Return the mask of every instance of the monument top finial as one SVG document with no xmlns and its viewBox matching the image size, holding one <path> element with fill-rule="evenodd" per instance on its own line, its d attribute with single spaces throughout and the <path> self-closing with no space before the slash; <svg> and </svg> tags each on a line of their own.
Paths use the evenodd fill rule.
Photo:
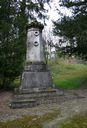
<svg viewBox="0 0 87 128">
<path fill-rule="evenodd" d="M 43 30 L 44 26 L 44 25 L 39 22 L 35 21 L 32 22 L 26 26 L 26 29 L 34 28 L 38 28 L 42 30 Z"/>
</svg>

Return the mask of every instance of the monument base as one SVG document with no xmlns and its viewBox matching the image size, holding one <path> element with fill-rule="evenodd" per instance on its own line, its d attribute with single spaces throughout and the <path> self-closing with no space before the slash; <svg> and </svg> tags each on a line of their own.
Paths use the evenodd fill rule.
<svg viewBox="0 0 87 128">
<path fill-rule="evenodd" d="M 63 91 L 57 90 L 59 89 L 48 88 L 44 89 L 38 88 L 34 88 L 29 90 L 27 89 L 22 89 L 22 90 L 20 89 L 16 90 L 14 97 L 10 105 L 11 108 L 27 108 L 34 107 L 41 104 L 48 104 L 55 103 L 59 102 L 58 103 L 66 99 L 64 99 L 64 95 Z"/>
<path fill-rule="evenodd" d="M 35 64 L 30 64 L 26 66 L 25 65 L 25 69 L 22 75 L 21 85 L 19 89 L 15 91 L 15 94 L 12 101 L 11 102 L 10 107 L 13 108 L 19 108 L 28 107 L 32 107 L 42 104 L 57 102 L 57 99 L 59 103 L 58 95 L 59 97 L 60 93 L 57 89 L 53 89 L 53 85 L 52 80 L 50 73 L 47 69 L 45 64 L 41 64 L 40 62 L 39 64 L 33 63 Z M 63 94 L 62 92 L 61 94 Z"/>
</svg>

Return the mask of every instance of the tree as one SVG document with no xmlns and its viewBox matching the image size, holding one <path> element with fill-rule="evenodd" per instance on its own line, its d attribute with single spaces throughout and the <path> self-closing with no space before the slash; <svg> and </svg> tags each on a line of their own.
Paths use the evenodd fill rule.
<svg viewBox="0 0 87 128">
<path fill-rule="evenodd" d="M 36 1 L 29 0 L 31 1 L 25 0 L 18 1 L 12 0 L 0 0 L 0 88 L 4 88 L 6 89 L 12 86 L 10 86 L 14 79 L 19 76 L 23 69 L 23 64 L 25 59 L 26 45 L 26 32 L 25 27 L 28 22 L 30 22 L 30 20 L 36 20 L 36 16 L 44 19 L 46 16 L 42 13 L 46 11 L 44 8 L 44 3 L 49 2 L 49 0 L 34 0 Z"/>
<path fill-rule="evenodd" d="M 72 15 L 71 17 L 67 16 L 62 17 L 61 19 L 55 22 L 54 23 L 54 34 L 58 35 L 65 38 L 64 39 L 64 40 L 69 41 L 69 46 L 65 47 L 66 51 L 68 50 L 69 53 L 73 54 L 73 53 L 80 56 L 84 59 L 87 59 L 87 1 L 85 0 L 81 1 L 83 0 L 72 1 L 74 0 L 61 0 L 61 6 L 65 7 L 72 10 Z"/>
</svg>

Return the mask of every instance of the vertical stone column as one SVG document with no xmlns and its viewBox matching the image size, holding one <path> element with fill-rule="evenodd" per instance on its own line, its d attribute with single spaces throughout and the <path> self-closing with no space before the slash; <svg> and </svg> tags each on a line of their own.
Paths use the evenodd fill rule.
<svg viewBox="0 0 87 128">
<path fill-rule="evenodd" d="M 36 26 L 34 29 L 34 26 L 28 26 L 27 29 L 27 47 L 26 62 L 36 63 L 35 62 L 37 63 L 38 62 L 43 62 L 44 63 L 45 62 L 44 49 L 44 43 L 42 39 L 42 31 L 43 27 L 41 24 L 40 28 L 41 27 L 40 29 L 37 25 L 37 29 Z"/>
<path fill-rule="evenodd" d="M 46 63 L 44 51 L 44 43 L 42 37 L 42 31 L 44 27 L 43 25 L 37 22 L 34 22 L 30 24 L 27 27 L 27 44 L 26 59 L 26 63 L 22 76 L 21 84 L 20 89 L 28 89 L 26 90 L 33 88 L 45 88 L 52 87 L 52 79 L 50 73 L 47 68 Z"/>
</svg>

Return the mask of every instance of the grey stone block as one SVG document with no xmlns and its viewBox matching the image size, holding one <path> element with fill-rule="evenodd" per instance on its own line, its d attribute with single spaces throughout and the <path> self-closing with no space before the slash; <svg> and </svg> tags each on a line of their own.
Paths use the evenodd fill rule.
<svg viewBox="0 0 87 128">
<path fill-rule="evenodd" d="M 42 72 L 25 72 L 27 71 L 23 72 L 21 84 L 20 88 L 23 89 L 36 88 L 41 88 L 39 87 L 43 88 L 52 87 L 52 79 L 50 73 L 48 71 Z"/>
</svg>

